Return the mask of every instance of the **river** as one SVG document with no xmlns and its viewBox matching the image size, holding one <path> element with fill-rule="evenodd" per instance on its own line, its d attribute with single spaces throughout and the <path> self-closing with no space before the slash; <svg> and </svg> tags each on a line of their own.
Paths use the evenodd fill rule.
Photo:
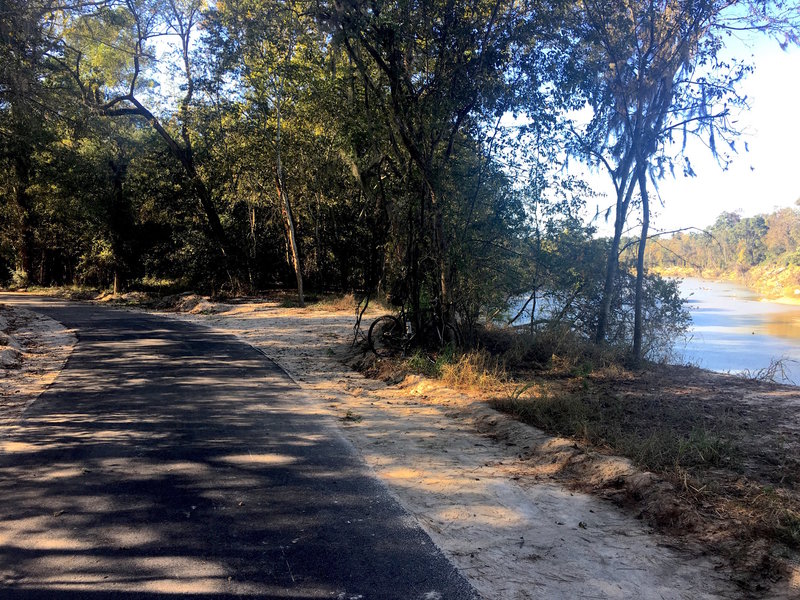
<svg viewBox="0 0 800 600">
<path fill-rule="evenodd" d="M 687 340 L 676 343 L 675 349 L 677 362 L 695 364 L 703 368 L 716 371 L 740 373 L 745 372 L 753 373 L 766 368 L 777 359 L 783 359 L 785 378 L 779 372 L 776 379 L 791 383 L 800 384 L 800 307 L 761 301 L 758 295 L 741 286 L 726 282 L 715 282 L 687 277 L 681 284 L 682 295 L 688 299 L 687 306 L 692 317 L 692 326 Z"/>
</svg>

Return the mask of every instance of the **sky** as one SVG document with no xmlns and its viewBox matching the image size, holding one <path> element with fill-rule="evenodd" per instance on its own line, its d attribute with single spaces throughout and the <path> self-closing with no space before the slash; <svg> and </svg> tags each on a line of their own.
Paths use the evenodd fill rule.
<svg viewBox="0 0 800 600">
<path fill-rule="evenodd" d="M 749 47 L 742 42 L 736 42 L 730 51 L 742 56 L 752 55 L 755 70 L 742 84 L 741 90 L 749 97 L 751 109 L 738 117 L 738 125 L 745 133 L 736 144 L 740 150 L 725 172 L 715 161 L 707 148 L 698 143 L 688 150 L 697 177 L 688 178 L 677 172 L 675 177 L 668 175 L 659 184 L 660 201 L 652 202 L 651 229 L 665 231 L 688 227 L 704 228 L 710 226 L 722 211 L 740 212 L 743 217 L 772 211 L 777 207 L 793 206 L 800 197 L 800 49 L 794 48 L 783 52 L 776 41 L 764 39 Z M 590 178 L 594 188 L 607 194 L 609 204 L 613 198 L 613 189 L 606 175 Z M 600 235 L 612 231 L 611 224 L 597 223 Z M 744 142 L 748 142 L 749 152 L 743 152 Z"/>
</svg>

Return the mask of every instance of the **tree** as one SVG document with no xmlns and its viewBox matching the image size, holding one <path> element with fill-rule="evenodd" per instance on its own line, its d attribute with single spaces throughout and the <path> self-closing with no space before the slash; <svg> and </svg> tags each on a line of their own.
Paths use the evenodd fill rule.
<svg viewBox="0 0 800 600">
<path fill-rule="evenodd" d="M 15 225 L 13 244 L 16 250 L 16 281 L 25 286 L 32 276 L 35 222 L 30 189 L 34 176 L 34 155 L 36 148 L 47 141 L 46 122 L 57 113 L 52 76 L 58 65 L 53 61 L 58 50 L 58 41 L 52 31 L 56 27 L 54 13 L 60 6 L 55 0 L 1 0 L 0 5 L 0 131 L 2 135 L 0 142 L 0 161 L 14 173 L 14 180 L 8 182 L 11 189 L 2 195 L 12 200 L 14 207 L 10 215 Z"/>
<path fill-rule="evenodd" d="M 458 202 L 466 200 L 452 176 L 459 143 L 485 123 L 497 117 L 509 108 L 514 89 L 508 75 L 513 75 L 512 61 L 517 57 L 513 50 L 521 42 L 528 23 L 522 5 L 504 0 L 483 0 L 465 5 L 442 1 L 420 3 L 409 1 L 371 5 L 354 0 L 321 3 L 319 14 L 360 74 L 387 130 L 394 163 L 405 178 L 409 176 L 407 187 L 415 192 L 405 211 L 408 236 L 404 261 L 406 265 L 403 287 L 407 288 L 413 314 L 419 318 L 427 278 L 429 290 L 440 306 L 445 320 L 451 319 L 456 295 L 453 288 L 456 278 L 454 243 L 457 230 L 450 218 L 458 213 Z M 473 217 L 467 209 L 467 221 Z"/>
<path fill-rule="evenodd" d="M 785 208 L 768 215 L 766 218 L 768 230 L 764 240 L 766 246 L 768 251 L 773 257 L 777 257 L 798 247 L 799 240 L 795 238 L 795 234 L 800 233 L 800 215 L 797 211 L 790 208 Z"/>
<path fill-rule="evenodd" d="M 682 155 L 687 135 L 702 136 L 715 156 L 726 159 L 718 144 L 721 140 L 734 152 L 737 131 L 730 119 L 733 108 L 746 105 L 737 92 L 737 85 L 751 68 L 740 61 L 728 63 L 721 59 L 722 35 L 733 27 L 745 27 L 783 35 L 784 43 L 797 43 L 798 8 L 783 2 L 765 4 L 745 1 L 643 0 L 586 0 L 578 4 L 567 31 L 581 42 L 572 49 L 571 68 L 593 114 L 587 126 L 576 131 L 575 153 L 608 170 L 616 191 L 614 233 L 608 256 L 605 282 L 595 338 L 598 343 L 605 341 L 614 285 L 618 270 L 620 241 L 637 187 L 642 217 L 637 266 L 635 323 L 633 345 L 634 363 L 641 359 L 644 252 L 649 230 L 649 202 L 648 179 L 655 182 L 668 171 L 673 172 L 678 158 L 671 154 L 671 143 L 679 133 L 685 140 L 678 153 Z M 691 164 L 686 159 L 683 164 L 684 174 L 692 174 Z"/>
<path fill-rule="evenodd" d="M 204 3 L 200 0 L 121 0 L 117 2 L 100 3 L 97 9 L 87 14 L 77 14 L 67 21 L 65 36 L 67 55 L 73 77 L 87 106 L 100 115 L 108 117 L 138 117 L 144 119 L 160 136 L 172 156 L 180 164 L 205 216 L 208 234 L 218 247 L 225 263 L 229 279 L 234 283 L 236 263 L 241 257 L 237 247 L 228 237 L 223 227 L 212 190 L 197 163 L 194 145 L 191 116 L 197 83 L 192 54 L 195 31 L 203 17 Z M 179 60 L 183 91 L 172 114 L 163 118 L 146 106 L 142 97 L 147 95 L 154 82 L 143 74 L 144 67 L 156 62 L 155 39 L 173 39 Z"/>
<path fill-rule="evenodd" d="M 250 106 L 257 113 L 264 126 L 251 133 L 272 152 L 273 179 L 286 233 L 286 240 L 297 285 L 299 304 L 304 305 L 302 261 L 295 216 L 285 171 L 286 125 L 293 112 L 297 112 L 297 103 L 310 102 L 314 87 L 313 78 L 318 76 L 319 56 L 323 43 L 310 18 L 301 11 L 300 5 L 292 1 L 265 3 L 260 0 L 238 0 L 219 3 L 215 17 L 217 23 L 221 28 L 215 34 L 218 45 L 227 40 L 229 56 L 226 61 L 228 69 L 236 72 L 247 89 Z"/>
</svg>

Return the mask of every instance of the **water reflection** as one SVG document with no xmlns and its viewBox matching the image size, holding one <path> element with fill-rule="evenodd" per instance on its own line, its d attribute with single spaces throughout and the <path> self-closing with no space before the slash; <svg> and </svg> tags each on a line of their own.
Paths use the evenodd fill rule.
<svg viewBox="0 0 800 600">
<path fill-rule="evenodd" d="M 785 318 L 778 318 L 772 319 L 765 324 L 765 329 L 768 334 L 778 337 L 786 338 L 792 340 L 800 340 L 800 313 L 789 315 Z"/>
<path fill-rule="evenodd" d="M 691 336 L 685 343 L 681 342 L 676 345 L 676 351 L 682 360 L 716 371 L 751 372 L 766 368 L 776 359 L 785 359 L 786 378 L 800 384 L 800 307 L 760 301 L 760 297 L 743 287 L 725 282 L 713 282 L 688 278 L 681 285 L 682 295 L 688 299 L 693 322 Z"/>
</svg>

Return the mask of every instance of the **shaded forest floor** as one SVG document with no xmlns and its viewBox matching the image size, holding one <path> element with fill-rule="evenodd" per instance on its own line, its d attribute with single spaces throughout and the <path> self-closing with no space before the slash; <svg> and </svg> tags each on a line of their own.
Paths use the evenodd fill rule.
<svg viewBox="0 0 800 600">
<path fill-rule="evenodd" d="M 186 295 L 158 301 L 158 307 L 238 335 L 272 356 L 342 427 L 343 433 L 480 592 L 487 598 L 595 597 L 682 598 L 796 598 L 800 592 L 800 492 L 800 390 L 682 367 L 652 367 L 636 373 L 619 368 L 591 369 L 557 368 L 489 374 L 485 379 L 434 378 L 421 375 L 415 360 L 379 360 L 352 343 L 354 316 L 349 302 L 325 302 L 299 310 L 283 299 L 244 299 L 221 303 Z M 121 302 L 139 304 L 148 299 L 133 295 Z"/>
</svg>

